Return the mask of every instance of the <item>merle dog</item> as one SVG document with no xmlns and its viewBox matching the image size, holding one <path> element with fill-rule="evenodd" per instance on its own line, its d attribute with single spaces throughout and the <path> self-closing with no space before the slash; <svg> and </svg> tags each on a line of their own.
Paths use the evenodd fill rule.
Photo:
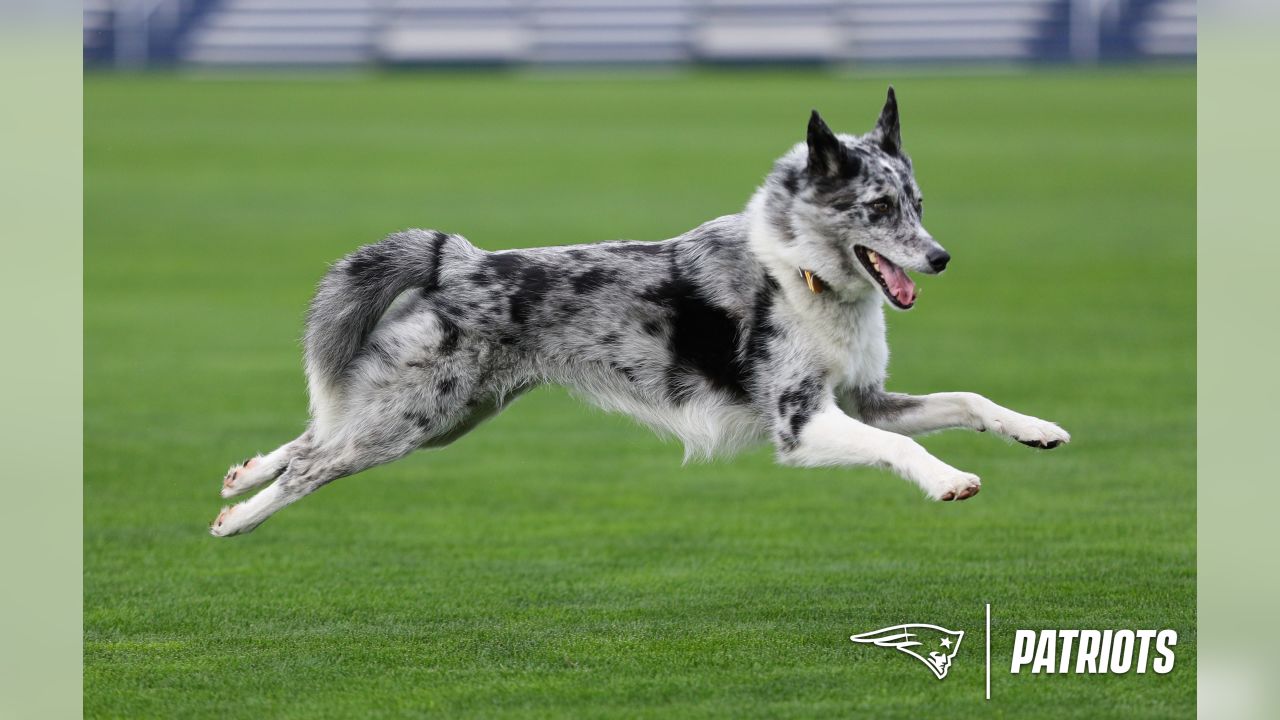
<svg viewBox="0 0 1280 720">
<path fill-rule="evenodd" d="M 916 287 L 906 271 L 934 274 L 946 269 L 950 256 L 922 226 L 923 200 L 901 141 L 897 102 L 892 87 L 874 130 L 863 136 L 835 135 L 814 111 L 805 141 L 782 156 L 742 213 L 717 218 L 674 239 L 486 252 L 459 236 L 426 230 L 404 230 L 337 261 L 320 284 L 308 314 L 305 353 L 312 419 L 304 434 L 274 451 L 231 468 L 221 494 L 230 498 L 271 482 L 251 499 L 223 509 L 210 530 L 216 537 L 247 533 L 285 506 L 336 479 L 403 457 L 418 448 L 443 446 L 461 437 L 531 388 L 546 383 L 563 384 L 603 408 L 624 412 L 683 441 L 687 456 L 726 453 L 768 440 L 783 463 L 805 466 L 873 465 L 886 467 L 917 484 L 933 500 L 963 500 L 979 492 L 979 478 L 941 462 L 908 436 L 953 427 L 992 431 L 1036 448 L 1052 448 L 1070 439 L 1057 425 L 1006 409 L 972 392 L 912 396 L 885 392 L 887 352 L 883 303 L 907 310 L 916 300 Z"/>
</svg>

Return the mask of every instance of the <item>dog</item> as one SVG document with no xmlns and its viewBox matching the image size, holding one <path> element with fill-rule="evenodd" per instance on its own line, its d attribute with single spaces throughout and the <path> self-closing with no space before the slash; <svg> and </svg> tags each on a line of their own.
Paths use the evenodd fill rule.
<svg viewBox="0 0 1280 720">
<path fill-rule="evenodd" d="M 909 437 L 953 427 L 992 432 L 1036 448 L 1053 449 L 1071 438 L 1054 424 L 1009 410 L 975 393 L 953 392 L 916 396 L 887 392 L 884 304 L 903 311 L 916 304 L 917 288 L 907 271 L 934 275 L 947 268 L 951 255 L 922 227 L 923 198 L 902 143 L 897 99 L 891 86 L 874 129 L 862 136 L 835 134 L 813 110 L 805 139 L 780 158 L 741 213 L 720 217 L 673 239 L 485 252 L 460 236 L 427 230 L 405 230 L 357 250 L 332 266 L 309 305 L 304 342 L 311 420 L 301 437 L 229 469 L 220 492 L 227 499 L 271 483 L 249 500 L 223 508 L 209 530 L 218 538 L 250 532 L 274 513 L 334 480 L 404 457 L 416 449 L 442 447 L 456 440 L 537 385 L 559 383 L 606 410 L 621 412 L 684 442 L 686 457 L 724 455 L 768 440 L 780 463 L 799 466 L 880 466 L 914 483 L 934 501 L 966 500 L 980 491 L 980 477 L 951 467 Z"/>
</svg>

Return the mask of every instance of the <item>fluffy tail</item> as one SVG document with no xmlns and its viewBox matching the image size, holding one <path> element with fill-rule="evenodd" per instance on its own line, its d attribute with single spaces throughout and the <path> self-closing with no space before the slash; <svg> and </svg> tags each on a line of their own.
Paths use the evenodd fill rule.
<svg viewBox="0 0 1280 720">
<path fill-rule="evenodd" d="M 305 340 L 305 364 L 313 399 L 320 393 L 329 394 L 340 385 L 341 379 L 383 314 L 399 294 L 413 287 L 433 288 L 437 285 L 440 256 L 447 242 L 464 240 L 435 231 L 414 229 L 389 235 L 380 242 L 362 247 L 334 264 L 321 282 L 309 308 Z"/>
</svg>

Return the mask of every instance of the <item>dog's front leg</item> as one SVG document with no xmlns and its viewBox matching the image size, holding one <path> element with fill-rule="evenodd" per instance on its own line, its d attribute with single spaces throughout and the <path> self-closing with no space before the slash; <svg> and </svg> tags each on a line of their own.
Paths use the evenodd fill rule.
<svg viewBox="0 0 1280 720">
<path fill-rule="evenodd" d="M 911 438 L 865 424 L 846 415 L 832 400 L 810 415 L 801 409 L 793 412 L 783 412 L 778 419 L 776 434 L 780 461 L 801 466 L 866 465 L 884 467 L 917 484 L 934 500 L 963 500 L 978 493 L 981 480 L 975 475 L 953 468 L 930 454 Z"/>
<path fill-rule="evenodd" d="M 1005 408 L 978 394 L 966 392 L 949 392 L 918 396 L 889 393 L 877 388 L 858 388 L 848 394 L 845 405 L 865 422 L 878 428 L 908 435 L 917 435 L 953 428 L 967 428 L 981 432 L 989 430 L 1032 447 L 1049 450 L 1069 441 L 1071 435 L 1055 424 Z"/>
</svg>

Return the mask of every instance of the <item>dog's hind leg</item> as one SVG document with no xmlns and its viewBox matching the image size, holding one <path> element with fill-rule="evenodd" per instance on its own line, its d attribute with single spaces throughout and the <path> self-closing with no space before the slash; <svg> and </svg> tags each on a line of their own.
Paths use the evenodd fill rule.
<svg viewBox="0 0 1280 720">
<path fill-rule="evenodd" d="M 235 505 L 224 507 L 210 528 L 211 533 L 218 538 L 250 532 L 273 514 L 333 481 L 394 460 L 406 455 L 418 446 L 421 437 L 413 433 L 379 437 L 370 437 L 363 441 L 346 440 L 304 448 L 305 454 L 294 455 L 273 483 L 251 498 Z"/>
<path fill-rule="evenodd" d="M 385 394 L 361 388 L 355 390 L 349 406 L 356 407 L 325 435 L 304 436 L 279 452 L 292 455 L 273 483 L 248 500 L 223 509 L 210 529 L 212 535 L 219 537 L 248 533 L 278 511 L 334 480 L 355 474 L 372 467 L 394 461 L 421 447 L 437 447 L 451 442 L 500 410 L 525 388 L 518 388 L 500 398 L 472 395 L 472 384 L 456 378 L 445 384 L 416 382 L 415 377 L 409 377 L 415 387 L 435 387 L 436 393 L 415 396 L 402 389 Z M 252 467 L 251 471 L 278 459 L 268 456 Z"/>
<path fill-rule="evenodd" d="M 422 429 L 410 418 L 386 413 L 384 408 L 368 403 L 360 406 L 362 411 L 345 416 L 340 426 L 323 435 L 314 427 L 296 441 L 263 458 L 249 470 L 251 474 L 259 468 L 276 468 L 282 457 L 285 465 L 267 487 L 249 499 L 235 505 L 224 507 L 210 528 L 211 535 L 222 537 L 246 533 L 254 529 L 274 513 L 332 481 L 402 457 L 418 447 L 422 439 Z M 260 480 L 271 470 L 265 470 L 255 478 Z"/>
<path fill-rule="evenodd" d="M 211 534 L 217 537 L 225 537 L 250 532 L 274 513 L 335 479 L 350 473 L 329 462 L 313 462 L 311 458 L 296 458 L 290 461 L 290 466 L 268 487 L 246 501 L 223 508 L 210 528 Z"/>
<path fill-rule="evenodd" d="M 309 431 L 264 456 L 260 455 L 249 458 L 243 462 L 230 468 L 224 477 L 221 492 L 223 499 L 237 496 L 273 481 L 283 473 L 292 458 L 305 453 L 310 446 L 311 440 L 311 431 Z"/>
</svg>

